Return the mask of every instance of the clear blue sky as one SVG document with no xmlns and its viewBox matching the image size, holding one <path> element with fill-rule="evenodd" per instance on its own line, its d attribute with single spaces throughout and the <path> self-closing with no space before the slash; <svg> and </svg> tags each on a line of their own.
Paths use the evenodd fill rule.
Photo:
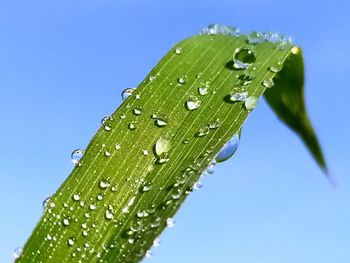
<svg viewBox="0 0 350 263">
<path fill-rule="evenodd" d="M 192 194 L 176 216 L 176 226 L 162 234 L 160 247 L 155 249 L 153 257 L 144 262 L 161 263 L 195 262 L 208 263 L 216 262 L 229 263 L 350 263 L 350 165 L 349 154 L 350 138 L 349 105 L 350 87 L 349 83 L 350 7 L 346 0 L 324 1 L 265 1 L 255 0 L 178 1 L 85 0 L 19 1 L 0 0 L 0 181 L 0 263 L 12 262 L 12 249 L 24 244 L 42 212 L 42 201 L 56 190 L 72 169 L 69 155 L 73 149 L 84 148 L 99 126 L 100 119 L 112 112 L 121 102 L 120 93 L 124 88 L 136 86 L 170 47 L 178 41 L 197 32 L 204 26 L 212 22 L 239 26 L 242 31 L 259 30 L 271 30 L 291 35 L 297 44 L 303 48 L 306 67 L 306 98 L 308 110 L 319 136 L 332 172 L 338 182 L 338 188 L 332 188 L 297 137 L 279 122 L 263 100 L 246 123 L 241 144 L 234 158 L 218 166 L 214 175 L 205 179 L 203 188 Z"/>
</svg>

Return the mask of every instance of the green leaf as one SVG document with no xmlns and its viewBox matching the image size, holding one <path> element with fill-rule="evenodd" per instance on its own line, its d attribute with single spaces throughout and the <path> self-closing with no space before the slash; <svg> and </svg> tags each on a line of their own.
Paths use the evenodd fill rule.
<svg viewBox="0 0 350 263">
<path fill-rule="evenodd" d="M 270 88 L 267 97 L 269 102 L 281 117 L 290 125 L 301 134 L 307 143 L 315 137 L 304 134 L 308 129 L 292 126 L 285 111 L 277 104 L 278 100 L 272 91 L 279 88 L 284 89 L 289 87 L 289 81 L 294 81 L 295 70 L 293 60 L 301 60 L 301 56 L 293 54 L 289 45 L 279 48 L 278 44 L 265 42 L 251 46 L 247 42 L 247 36 L 209 35 L 192 36 L 176 45 L 158 64 L 132 94 L 103 124 L 88 146 L 83 157 L 67 179 L 52 197 L 41 219 L 26 244 L 22 255 L 16 262 L 139 262 L 151 246 L 153 241 L 162 231 L 190 192 L 194 184 L 226 143 L 235 134 L 239 133 L 245 120 L 267 87 L 266 83 L 275 77 L 276 87 Z M 279 62 L 283 65 L 286 61 L 289 66 L 278 74 L 268 69 Z M 237 61 L 233 64 L 232 57 L 235 52 L 238 59 L 251 65 L 246 69 L 237 69 L 241 64 Z M 293 118 L 305 125 L 305 110 L 301 115 L 294 111 Z M 248 92 L 248 98 L 244 101 L 231 101 L 238 98 L 237 92 Z M 295 92 L 300 92 L 300 87 L 296 87 Z M 290 90 L 291 96 L 295 96 L 294 92 Z M 287 108 L 295 105 L 285 104 Z M 314 141 L 310 147 L 314 149 Z"/>
<path fill-rule="evenodd" d="M 302 53 L 300 48 L 294 47 L 292 51 L 293 56 L 289 56 L 284 64 L 283 69 L 274 77 L 275 88 L 269 89 L 264 93 L 266 100 L 281 120 L 289 126 L 294 131 L 299 135 L 310 151 L 312 155 L 323 170 L 327 173 L 327 166 L 319 143 L 306 111 L 304 99 L 304 69 Z"/>
</svg>

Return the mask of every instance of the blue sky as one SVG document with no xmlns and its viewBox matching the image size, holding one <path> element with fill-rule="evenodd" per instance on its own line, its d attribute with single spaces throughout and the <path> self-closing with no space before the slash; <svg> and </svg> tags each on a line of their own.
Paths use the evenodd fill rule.
<svg viewBox="0 0 350 263">
<path fill-rule="evenodd" d="M 0 208 L 0 262 L 12 262 L 12 249 L 24 244 L 42 212 L 42 201 L 56 190 L 73 168 L 69 158 L 72 150 L 85 147 L 99 126 L 100 119 L 112 112 L 121 102 L 120 93 L 124 88 L 137 86 L 162 56 L 178 41 L 196 33 L 203 27 L 212 22 L 239 26 L 243 32 L 253 30 L 282 32 L 293 37 L 294 41 L 303 48 L 306 71 L 306 101 L 310 116 L 317 131 L 332 173 L 338 182 L 338 188 L 331 187 L 298 138 L 278 121 L 265 102 L 261 101 L 246 123 L 239 148 L 234 158 L 217 166 L 215 174 L 204 179 L 204 187 L 190 196 L 175 218 L 176 226 L 165 231 L 161 238 L 161 245 L 153 251 L 153 257 L 144 262 L 163 263 L 187 262 L 270 263 L 350 262 L 350 166 L 349 162 L 350 130 L 348 99 L 350 92 L 348 76 L 350 18 L 348 14 L 349 6 L 346 0 L 325 1 L 228 1 L 220 0 L 212 1 L 133 1 L 91 0 L 15 1 L 1 0 L 0 5 L 0 131 Z"/>
</svg>

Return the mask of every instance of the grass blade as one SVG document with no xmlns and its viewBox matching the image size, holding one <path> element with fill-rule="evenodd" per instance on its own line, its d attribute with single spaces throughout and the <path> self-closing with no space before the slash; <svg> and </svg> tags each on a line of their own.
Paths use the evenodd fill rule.
<svg viewBox="0 0 350 263">
<path fill-rule="evenodd" d="M 83 157 L 63 184 L 52 197 L 41 219 L 26 244 L 22 255 L 16 262 L 139 262 L 151 246 L 153 241 L 171 221 L 172 217 L 191 191 L 194 184 L 226 143 L 234 134 L 238 134 L 245 120 L 267 87 L 261 83 L 275 77 L 276 73 L 268 69 L 279 62 L 283 63 L 293 56 L 289 46 L 283 49 L 276 48 L 277 44 L 265 42 L 250 47 L 246 36 L 209 35 L 192 36 L 176 45 L 158 64 L 132 94 L 105 122 L 91 141 Z M 248 98 L 241 101 L 231 101 L 240 94 L 248 91 Z M 276 104 L 271 92 L 267 98 L 274 109 Z M 289 78 L 290 71 L 280 74 L 278 78 Z M 231 59 L 234 52 L 239 60 L 234 64 Z M 245 69 L 236 67 L 246 67 L 238 62 L 246 62 L 251 65 Z"/>
</svg>

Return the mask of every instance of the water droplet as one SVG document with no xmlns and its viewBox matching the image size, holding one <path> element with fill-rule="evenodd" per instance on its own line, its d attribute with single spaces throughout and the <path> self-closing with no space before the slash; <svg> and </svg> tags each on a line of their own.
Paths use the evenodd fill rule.
<svg viewBox="0 0 350 263">
<path fill-rule="evenodd" d="M 95 209 L 97 208 L 95 204 L 91 204 L 89 207 L 89 209 L 93 211 L 93 210 L 97 210 Z"/>
<path fill-rule="evenodd" d="M 187 79 L 186 75 L 182 75 L 184 76 L 179 77 L 177 81 L 178 81 L 179 84 L 184 85 L 186 83 Z"/>
<path fill-rule="evenodd" d="M 157 159 L 157 163 L 159 164 L 163 164 L 169 161 L 169 158 L 167 153 L 163 153 L 159 155 Z"/>
<path fill-rule="evenodd" d="M 136 129 L 136 125 L 134 123 L 130 123 L 128 126 L 129 129 L 131 130 L 135 130 Z"/>
<path fill-rule="evenodd" d="M 282 70 L 283 66 L 283 65 L 278 63 L 276 64 L 275 64 L 269 67 L 269 70 L 272 72 L 276 73 Z"/>
<path fill-rule="evenodd" d="M 88 236 L 88 232 L 85 230 L 83 230 L 82 233 L 83 236 L 86 237 Z"/>
<path fill-rule="evenodd" d="M 135 95 L 135 99 L 140 100 L 141 98 L 141 94 L 140 93 Z"/>
<path fill-rule="evenodd" d="M 223 35 L 234 36 L 238 36 L 240 31 L 238 28 L 230 26 L 224 26 L 216 24 L 210 24 L 199 33 L 201 35 Z"/>
<path fill-rule="evenodd" d="M 180 55 L 182 51 L 182 48 L 180 47 L 176 47 L 174 52 L 176 53 L 174 54 Z"/>
<path fill-rule="evenodd" d="M 126 117 L 127 116 L 123 113 L 120 115 L 120 119 L 125 119 Z"/>
<path fill-rule="evenodd" d="M 258 102 L 258 99 L 256 97 L 252 96 L 248 97 L 245 101 L 245 106 L 246 110 L 250 111 L 254 109 L 256 106 Z"/>
<path fill-rule="evenodd" d="M 72 199 L 75 201 L 79 201 L 80 199 L 80 198 L 79 194 L 73 194 Z"/>
<path fill-rule="evenodd" d="M 217 162 L 221 162 L 225 161 L 231 157 L 232 156 L 233 156 L 237 149 L 239 144 L 239 136 L 238 134 L 234 134 L 231 140 L 228 141 L 224 146 L 216 157 L 215 160 Z M 207 170 L 208 172 L 208 169 Z"/>
<path fill-rule="evenodd" d="M 18 259 L 21 255 L 23 251 L 23 248 L 22 247 L 18 247 L 14 249 L 13 254 L 14 259 Z"/>
<path fill-rule="evenodd" d="M 42 205 L 44 210 L 45 209 L 46 209 L 47 206 L 51 200 L 51 197 L 47 197 L 43 202 Z"/>
<path fill-rule="evenodd" d="M 150 182 L 148 182 L 144 183 L 145 184 L 141 187 L 140 191 L 143 192 L 148 192 L 150 189 L 151 191 L 152 185 Z"/>
<path fill-rule="evenodd" d="M 206 172 L 209 174 L 213 174 L 215 170 L 214 168 L 216 167 L 212 164 L 211 164 L 206 168 Z"/>
<path fill-rule="evenodd" d="M 84 223 L 80 226 L 84 229 L 87 229 L 87 223 Z"/>
<path fill-rule="evenodd" d="M 123 101 L 127 99 L 127 98 L 131 96 L 135 89 L 136 88 L 128 88 L 124 90 L 123 91 L 121 94 L 122 99 Z"/>
<path fill-rule="evenodd" d="M 167 140 L 163 138 L 159 138 L 156 143 L 155 146 L 155 152 L 157 156 L 159 156 L 164 153 L 168 152 L 170 149 L 170 142 Z"/>
<path fill-rule="evenodd" d="M 63 224 L 64 226 L 68 226 L 70 223 L 68 219 L 63 219 Z"/>
<path fill-rule="evenodd" d="M 111 184 L 107 181 L 102 180 L 102 181 L 99 182 L 99 186 L 101 189 L 105 189 L 109 187 L 110 185 Z"/>
<path fill-rule="evenodd" d="M 67 242 L 69 246 L 73 246 L 75 243 L 75 239 L 76 238 L 73 237 L 69 238 Z"/>
<path fill-rule="evenodd" d="M 149 77 L 149 81 L 152 81 L 150 82 L 154 81 L 156 77 L 152 75 Z"/>
<path fill-rule="evenodd" d="M 198 181 L 194 183 L 193 188 L 194 190 L 198 190 L 202 188 L 203 186 L 202 182 L 200 181 Z"/>
<path fill-rule="evenodd" d="M 104 154 L 106 157 L 110 157 L 111 155 L 112 154 L 108 151 L 105 151 Z"/>
<path fill-rule="evenodd" d="M 154 239 L 153 244 L 154 247 L 158 247 L 160 244 L 160 238 L 158 237 Z"/>
<path fill-rule="evenodd" d="M 151 258 L 153 253 L 152 252 L 151 250 L 147 250 L 145 254 L 146 259 L 147 258 Z"/>
<path fill-rule="evenodd" d="M 208 87 L 204 86 L 198 88 L 198 93 L 203 96 L 207 94 L 208 94 Z"/>
<path fill-rule="evenodd" d="M 51 241 L 52 240 L 52 236 L 49 234 L 47 234 L 46 239 L 46 240 Z"/>
<path fill-rule="evenodd" d="M 246 100 L 248 96 L 248 92 L 234 92 L 230 94 L 230 101 L 235 102 L 244 101 Z"/>
<path fill-rule="evenodd" d="M 118 150 L 121 148 L 121 145 L 117 143 L 115 146 L 115 149 Z"/>
<path fill-rule="evenodd" d="M 149 151 L 145 149 L 142 149 L 142 153 L 145 157 L 146 156 L 149 154 Z"/>
<path fill-rule="evenodd" d="M 163 119 L 159 119 L 159 118 L 155 120 L 155 125 L 158 127 L 165 127 L 167 125 L 167 121 Z"/>
<path fill-rule="evenodd" d="M 196 133 L 196 137 L 202 137 L 207 135 L 208 133 L 209 135 L 209 131 L 210 131 L 208 126 L 207 126 L 203 128 L 200 128 L 198 132 Z"/>
<path fill-rule="evenodd" d="M 297 55 L 300 51 L 300 49 L 298 47 L 294 46 L 291 50 L 292 54 Z"/>
<path fill-rule="evenodd" d="M 84 154 L 84 150 L 80 149 L 78 149 L 74 150 L 71 154 L 71 160 L 73 163 L 74 164 L 78 164 L 80 160 L 83 156 Z"/>
<path fill-rule="evenodd" d="M 157 116 L 154 112 L 151 116 L 151 119 L 157 119 Z"/>
<path fill-rule="evenodd" d="M 108 119 L 109 118 L 111 117 L 108 116 L 106 116 L 102 118 L 101 121 L 102 126 Z"/>
<path fill-rule="evenodd" d="M 107 125 L 104 126 L 105 131 L 111 131 L 111 127 Z"/>
<path fill-rule="evenodd" d="M 112 210 L 111 212 L 108 208 L 105 213 L 105 217 L 107 220 L 111 220 L 113 217 L 113 215 Z"/>
<path fill-rule="evenodd" d="M 137 116 L 142 114 L 142 112 L 140 108 L 134 108 L 133 110 L 133 114 Z"/>
<path fill-rule="evenodd" d="M 220 127 L 220 123 L 218 119 L 217 120 L 210 122 L 208 126 L 210 130 L 211 129 L 216 129 Z"/>
<path fill-rule="evenodd" d="M 167 227 L 171 228 L 175 226 L 175 220 L 172 218 L 167 218 L 166 223 Z"/>
<path fill-rule="evenodd" d="M 265 79 L 262 83 L 262 84 L 265 88 L 269 88 L 273 87 L 274 83 L 274 82 L 272 78 L 269 78 Z"/>
<path fill-rule="evenodd" d="M 252 32 L 248 35 L 248 43 L 252 45 L 260 44 L 261 43 L 265 41 L 265 39 L 262 33 L 254 31 Z"/>
<path fill-rule="evenodd" d="M 251 49 L 247 48 L 237 48 L 234 53 L 233 58 L 234 65 L 232 66 L 236 69 L 246 69 L 248 66 L 256 61 L 256 58 L 253 51 Z"/>
<path fill-rule="evenodd" d="M 198 98 L 194 96 L 191 96 L 187 99 L 186 104 L 186 108 L 191 111 L 199 108 L 201 103 L 199 99 Z"/>
</svg>

